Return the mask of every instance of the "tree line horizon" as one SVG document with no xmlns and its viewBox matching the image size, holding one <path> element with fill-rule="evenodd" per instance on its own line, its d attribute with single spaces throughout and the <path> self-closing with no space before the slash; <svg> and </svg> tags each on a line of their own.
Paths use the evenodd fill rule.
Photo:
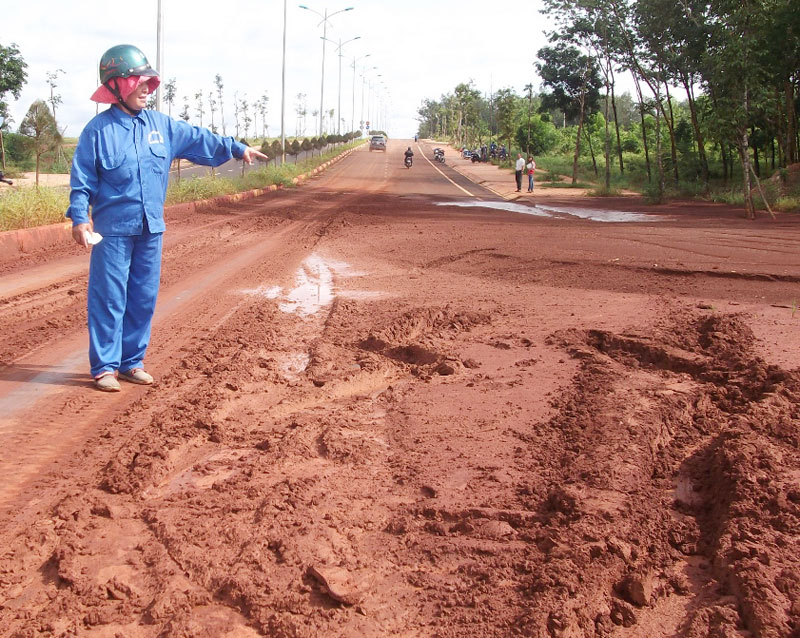
<svg viewBox="0 0 800 638">
<path fill-rule="evenodd" d="M 611 177 L 641 166 L 641 176 L 660 200 L 669 187 L 677 191 L 691 181 L 706 193 L 713 179 L 741 183 L 747 218 L 755 217 L 754 195 L 762 192 L 760 178 L 799 162 L 798 87 L 800 83 L 800 13 L 791 0 L 545 0 L 542 11 L 556 24 L 533 64 L 541 80 L 541 92 L 526 84 L 522 95 L 507 87 L 486 97 L 469 80 L 437 100 L 426 99 L 417 111 L 421 136 L 444 137 L 459 146 L 471 146 L 492 139 L 537 155 L 571 150 L 573 183 L 578 180 L 579 160 L 589 154 L 596 174 L 601 157 L 605 189 L 611 189 Z M 618 94 L 619 76 L 628 73 L 633 79 L 634 94 Z M 685 100 L 675 99 L 677 89 L 685 93 Z"/>
</svg>

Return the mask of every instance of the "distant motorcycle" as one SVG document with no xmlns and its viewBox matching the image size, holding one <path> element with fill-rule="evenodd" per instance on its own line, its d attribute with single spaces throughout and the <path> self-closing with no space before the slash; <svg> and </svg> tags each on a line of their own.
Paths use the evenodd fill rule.
<svg viewBox="0 0 800 638">
<path fill-rule="evenodd" d="M 465 148 L 463 149 L 462 150 L 462 158 L 466 159 L 470 159 L 472 152 L 469 150 Z"/>
<path fill-rule="evenodd" d="M 434 160 L 444 164 L 445 162 L 444 154 L 444 150 L 438 147 L 434 149 Z"/>
<path fill-rule="evenodd" d="M 0 182 L 3 182 L 9 185 L 13 185 L 13 182 L 10 180 L 4 178 L 4 174 L 1 170 L 0 172 Z"/>
<path fill-rule="evenodd" d="M 470 158 L 473 163 L 487 161 L 481 151 L 476 149 L 475 151 L 472 151 L 471 156 Z"/>
<path fill-rule="evenodd" d="M 412 156 L 408 155 L 405 158 L 404 163 L 406 168 L 410 169 L 412 165 L 412 160 L 413 162 Z"/>
</svg>

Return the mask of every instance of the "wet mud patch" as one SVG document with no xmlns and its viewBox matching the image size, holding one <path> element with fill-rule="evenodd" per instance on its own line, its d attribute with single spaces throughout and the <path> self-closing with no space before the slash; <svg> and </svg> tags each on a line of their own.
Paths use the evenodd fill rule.
<svg viewBox="0 0 800 638">
<path fill-rule="evenodd" d="M 664 321 L 651 332 L 618 334 L 597 330 L 556 332 L 550 339 L 582 362 L 572 391 L 557 399 L 559 414 L 546 426 L 551 436 L 563 437 L 564 455 L 552 472 L 564 482 L 582 487 L 567 499 L 538 486 L 524 490 L 542 501 L 541 514 L 555 510 L 555 527 L 583 528 L 587 516 L 600 514 L 590 534 L 608 543 L 612 535 L 622 540 L 617 545 L 625 564 L 602 567 L 594 574 L 611 594 L 604 603 L 611 612 L 594 616 L 595 627 L 629 626 L 648 621 L 653 610 L 683 596 L 692 600 L 676 630 L 687 636 L 732 635 L 743 627 L 758 636 L 789 636 L 798 631 L 798 551 L 800 547 L 800 512 L 797 502 L 800 456 L 797 451 L 800 418 L 797 374 L 767 364 L 754 354 L 754 339 L 744 315 L 704 315 L 687 312 Z M 584 616 L 576 610 L 572 615 L 560 611 L 559 624 L 589 631 Z M 597 508 L 599 494 L 610 491 L 621 496 L 618 510 Z M 618 462 L 627 455 L 610 447 L 620 435 L 631 463 Z M 648 574 L 647 579 L 630 588 L 631 574 Z M 577 546 L 566 553 L 580 567 Z M 589 556 L 602 554 L 601 550 L 588 547 Z M 625 531 L 620 530 L 618 517 L 623 513 Z M 531 441 L 544 445 L 541 436 L 532 436 Z M 709 597 L 709 587 L 719 593 Z M 611 466 L 603 460 L 616 458 Z"/>
<path fill-rule="evenodd" d="M 473 327 L 489 325 L 491 321 L 488 314 L 466 311 L 460 311 L 449 308 L 424 308 L 407 312 L 390 322 L 384 327 L 374 330 L 365 338 L 356 343 L 357 347 L 364 351 L 381 355 L 391 360 L 411 367 L 412 373 L 417 376 L 435 374 L 446 376 L 454 374 L 466 365 L 457 354 L 442 348 L 443 344 L 454 335 L 470 331 Z"/>
</svg>

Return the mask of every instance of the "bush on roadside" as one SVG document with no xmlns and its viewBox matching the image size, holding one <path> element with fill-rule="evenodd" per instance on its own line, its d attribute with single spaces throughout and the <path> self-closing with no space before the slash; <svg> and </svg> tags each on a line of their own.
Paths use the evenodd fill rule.
<svg viewBox="0 0 800 638">
<path fill-rule="evenodd" d="M 774 205 L 775 210 L 783 212 L 795 212 L 800 213 L 800 196 L 783 196 L 778 198 Z"/>
<path fill-rule="evenodd" d="M 6 157 L 6 161 L 13 164 L 22 172 L 33 170 L 35 167 L 35 158 L 26 137 L 15 133 L 3 132 L 3 140 Z"/>
<path fill-rule="evenodd" d="M 588 190 L 587 193 L 588 195 L 596 197 L 615 197 L 621 195 L 621 190 L 613 187 L 609 188 L 603 185 L 596 188 Z"/>
</svg>

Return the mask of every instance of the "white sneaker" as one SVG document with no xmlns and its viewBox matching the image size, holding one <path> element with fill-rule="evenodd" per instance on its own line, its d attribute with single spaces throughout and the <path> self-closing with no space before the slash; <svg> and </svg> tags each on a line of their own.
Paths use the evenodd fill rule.
<svg viewBox="0 0 800 638">
<path fill-rule="evenodd" d="M 141 368 L 134 368 L 124 372 L 119 372 L 119 377 L 129 382 L 144 385 L 148 385 L 152 384 L 154 380 L 152 376 L 146 372 Z"/>
<path fill-rule="evenodd" d="M 106 392 L 120 392 L 121 387 L 116 378 L 116 374 L 112 371 L 106 371 L 94 379 L 95 387 L 100 390 Z"/>
</svg>

